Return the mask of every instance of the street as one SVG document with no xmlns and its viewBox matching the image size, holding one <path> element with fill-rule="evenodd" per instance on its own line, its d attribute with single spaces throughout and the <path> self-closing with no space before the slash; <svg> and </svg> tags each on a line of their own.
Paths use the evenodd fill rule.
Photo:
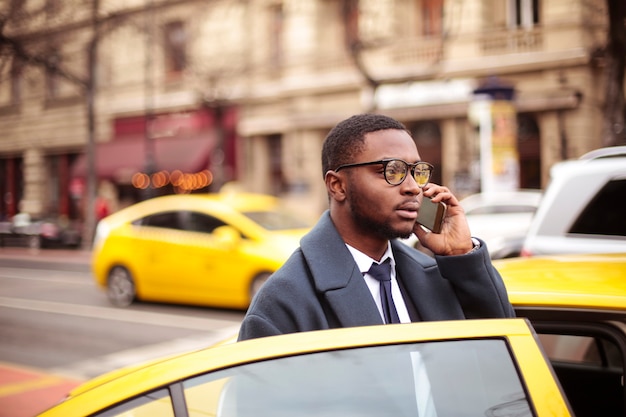
<svg viewBox="0 0 626 417">
<path fill-rule="evenodd" d="M 47 398 L 39 392 L 42 384 L 74 386 L 78 383 L 114 369 L 171 354 L 208 346 L 236 333 L 244 312 L 187 306 L 139 303 L 123 310 L 110 305 L 104 292 L 97 288 L 89 271 L 87 257 L 82 261 L 69 251 L 58 251 L 59 257 L 68 255 L 67 262 L 49 258 L 52 252 L 44 250 L 34 253 L 25 248 L 21 257 L 2 248 L 0 252 L 0 364 L 0 416 L 17 416 L 11 402 L 23 400 L 25 393 L 18 388 L 34 389 L 33 396 L 45 404 L 38 404 L 35 409 L 20 415 L 28 416 L 42 410 L 62 397 Z M 24 384 L 24 374 L 40 374 L 31 384 Z M 11 374 L 15 385 L 11 386 Z M 27 406 L 33 407 L 31 399 Z"/>
</svg>

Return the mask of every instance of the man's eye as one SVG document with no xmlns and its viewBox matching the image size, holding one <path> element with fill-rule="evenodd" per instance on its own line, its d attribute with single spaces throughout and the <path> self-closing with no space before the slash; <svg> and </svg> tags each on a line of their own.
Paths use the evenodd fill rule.
<svg viewBox="0 0 626 417">
<path fill-rule="evenodd" d="M 404 171 L 397 167 L 393 166 L 389 166 L 387 169 L 387 173 L 390 175 L 397 175 L 402 173 Z"/>
</svg>

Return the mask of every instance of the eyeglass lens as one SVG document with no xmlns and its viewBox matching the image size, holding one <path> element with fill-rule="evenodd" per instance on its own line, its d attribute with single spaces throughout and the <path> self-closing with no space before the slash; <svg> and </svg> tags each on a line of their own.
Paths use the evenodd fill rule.
<svg viewBox="0 0 626 417">
<path fill-rule="evenodd" d="M 414 165 L 409 165 L 405 162 L 401 160 L 390 160 L 385 167 L 385 177 L 388 182 L 393 185 L 401 184 L 405 178 L 410 167 L 411 167 L 413 176 L 417 184 L 420 188 L 425 186 L 429 181 L 431 173 L 431 169 L 430 166 L 424 163 L 418 163 Z"/>
</svg>

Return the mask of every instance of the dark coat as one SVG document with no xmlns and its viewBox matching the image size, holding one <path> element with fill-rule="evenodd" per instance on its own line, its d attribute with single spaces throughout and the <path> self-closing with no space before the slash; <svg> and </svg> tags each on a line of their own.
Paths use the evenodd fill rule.
<svg viewBox="0 0 626 417">
<path fill-rule="evenodd" d="M 238 340 L 288 333 L 343 327 L 384 324 L 372 296 L 352 256 L 333 224 L 327 210 L 312 230 L 302 239 L 300 248 L 296 250 L 282 267 L 271 276 L 254 298 L 242 323 Z M 396 265 L 396 270 L 406 291 L 405 295 L 416 308 L 422 321 L 451 320 L 469 318 L 498 318 L 514 316 L 502 279 L 491 263 L 485 243 L 481 241 L 481 247 L 469 254 L 457 256 L 438 256 L 434 259 L 394 239 L 391 243 Z"/>
</svg>

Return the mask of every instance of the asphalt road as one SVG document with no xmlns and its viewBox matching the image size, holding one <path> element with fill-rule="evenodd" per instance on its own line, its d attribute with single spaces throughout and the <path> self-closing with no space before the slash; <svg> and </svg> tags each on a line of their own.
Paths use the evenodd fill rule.
<svg viewBox="0 0 626 417">
<path fill-rule="evenodd" d="M 172 305 L 142 303 L 123 309 L 110 306 L 104 293 L 94 285 L 89 269 L 90 253 L 81 251 L 41 250 L 0 248 L 0 416 L 31 416 L 57 401 L 72 387 L 83 381 L 111 370 L 168 355 L 208 346 L 236 333 L 244 312 L 228 310 Z"/>
</svg>

